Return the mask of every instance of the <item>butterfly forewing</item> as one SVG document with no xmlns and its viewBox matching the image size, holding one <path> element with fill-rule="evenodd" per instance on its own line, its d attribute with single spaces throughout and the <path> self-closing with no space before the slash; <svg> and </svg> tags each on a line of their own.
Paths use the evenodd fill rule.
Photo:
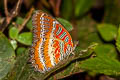
<svg viewBox="0 0 120 80">
<path fill-rule="evenodd" d="M 71 53 L 73 46 L 73 44 L 72 39 L 70 35 L 64 27 L 55 19 L 51 16 L 41 11 L 36 11 L 32 18 L 33 30 L 33 39 L 31 60 L 33 65 L 37 70 L 38 71 L 42 72 L 43 73 L 50 70 L 51 69 L 55 67 L 53 66 L 55 66 L 68 55 Z"/>
</svg>

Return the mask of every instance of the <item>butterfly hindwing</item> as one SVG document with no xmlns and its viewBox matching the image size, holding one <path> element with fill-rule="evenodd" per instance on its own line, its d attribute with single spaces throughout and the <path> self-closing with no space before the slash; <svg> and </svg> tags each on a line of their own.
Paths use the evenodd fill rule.
<svg viewBox="0 0 120 80">
<path fill-rule="evenodd" d="M 36 11 L 36 12 L 33 16 L 32 20 L 33 28 L 33 38 L 32 53 L 34 53 L 30 56 L 32 56 L 31 59 L 33 66 L 36 67 L 37 70 L 43 73 L 50 70 L 52 67 L 53 69 L 55 65 L 56 65 L 68 55 L 71 53 L 73 46 L 73 44 L 72 39 L 70 35 L 64 27 L 55 19 L 51 16 L 41 11 Z"/>
</svg>

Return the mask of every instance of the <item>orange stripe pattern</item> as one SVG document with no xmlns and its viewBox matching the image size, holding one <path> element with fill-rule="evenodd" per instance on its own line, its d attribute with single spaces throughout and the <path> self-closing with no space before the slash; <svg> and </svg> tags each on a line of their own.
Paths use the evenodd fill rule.
<svg viewBox="0 0 120 80">
<path fill-rule="evenodd" d="M 33 30 L 33 41 L 31 49 L 31 57 L 30 61 L 31 61 L 33 66 L 34 66 L 36 70 L 42 72 L 40 73 L 45 73 L 45 72 L 50 70 L 52 69 L 67 56 L 73 51 L 73 44 L 72 39 L 70 35 L 66 29 L 55 19 L 51 16 L 46 13 L 45 13 L 41 11 L 36 11 L 32 18 Z"/>
</svg>

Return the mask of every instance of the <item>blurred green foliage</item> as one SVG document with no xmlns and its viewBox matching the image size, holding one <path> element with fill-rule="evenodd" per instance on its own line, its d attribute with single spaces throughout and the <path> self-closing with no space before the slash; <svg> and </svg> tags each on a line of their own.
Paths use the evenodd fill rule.
<svg viewBox="0 0 120 80">
<path fill-rule="evenodd" d="M 75 3 L 75 16 L 78 17 L 83 15 L 92 7 L 94 0 L 76 0 Z M 86 5 L 86 3 L 87 3 L 87 4 Z"/>
<path fill-rule="evenodd" d="M 117 48 L 120 53 L 120 27 L 119 27 L 117 36 L 116 43 Z"/>
<path fill-rule="evenodd" d="M 104 40 L 109 41 L 114 40 L 116 38 L 117 32 L 117 27 L 115 25 L 109 24 L 98 24 L 98 26 L 97 27 L 99 32 Z"/>
<path fill-rule="evenodd" d="M 73 6 L 70 5 L 73 5 L 73 1 L 71 0 L 63 0 L 61 6 L 62 4 L 61 9 L 61 14 L 64 19 L 71 20 L 69 19 L 73 17 L 72 16 Z M 67 3 L 67 4 L 66 5 L 66 3 Z"/>
<path fill-rule="evenodd" d="M 12 46 L 8 40 L 6 36 L 5 38 L 5 35 L 0 32 L 0 79 L 4 78 L 7 74 L 9 72 L 10 72 L 14 65 L 15 61 L 15 52 Z M 6 49 L 7 49 L 7 50 L 6 51 Z"/>
<path fill-rule="evenodd" d="M 27 28 L 32 31 L 32 27 L 33 29 L 32 24 L 32 19 L 30 19 L 26 25 Z"/>
<path fill-rule="evenodd" d="M 19 47 L 17 50 L 17 55 L 19 55 L 25 52 L 26 48 L 24 47 Z"/>
<path fill-rule="evenodd" d="M 79 43 L 76 48 L 75 53 L 76 54 L 77 54 L 80 59 L 77 59 L 71 62 L 67 61 L 69 62 L 68 66 L 63 69 L 63 70 L 56 72 L 55 76 L 59 79 L 63 78 L 65 76 L 69 76 L 78 72 L 82 71 L 91 72 L 95 74 L 103 74 L 112 76 L 117 77 L 115 76 L 120 76 L 120 70 L 119 65 L 120 67 L 119 57 L 118 55 L 120 51 L 120 29 L 118 25 L 119 25 L 120 21 L 120 4 L 119 0 L 103 0 L 103 3 L 97 3 L 97 0 L 61 0 L 61 2 L 59 12 L 59 17 L 61 17 L 56 19 L 70 32 L 74 42 L 74 40 L 79 41 Z M 24 29 L 20 30 L 20 25 L 22 25 L 25 19 L 25 17 L 28 12 L 28 7 L 24 7 L 26 10 L 23 9 L 23 6 L 21 11 L 20 9 L 20 15 L 13 19 L 6 30 L 4 32 L 0 32 L 0 79 L 7 80 L 24 80 L 41 79 L 41 76 L 44 77 L 46 76 L 38 72 L 35 72 L 33 68 L 30 67 L 32 66 L 28 64 L 29 56 L 29 49 L 28 49 L 32 44 L 32 36 L 33 38 L 32 29 L 33 29 L 32 24 L 32 16 L 23 28 Z M 46 11 L 49 13 L 54 16 L 55 12 L 49 10 L 55 10 L 56 7 L 52 6 L 50 2 L 46 0 L 41 0 L 37 2 L 33 1 L 37 4 L 36 5 L 32 4 L 30 5 L 36 7 L 36 11 L 38 9 L 43 9 L 41 10 Z M 95 20 L 101 16 L 92 15 L 93 13 L 97 13 L 97 9 L 98 10 L 101 9 L 101 5 L 99 8 L 99 4 L 103 4 L 102 8 L 104 8 L 103 12 L 104 11 L 101 22 L 96 22 L 99 20 Z M 3 18 L 4 20 L 3 14 L 3 12 L 4 14 L 2 1 L 0 1 L 0 11 L 0 26 L 2 23 Z M 100 44 L 96 46 L 91 48 L 89 45 L 91 46 L 92 43 L 95 43 Z M 85 54 L 80 54 L 80 51 L 87 51 L 83 53 Z M 50 80 L 54 80 L 54 77 L 50 77 Z M 96 9 L 96 11 L 92 11 L 92 9 Z M 29 4 L 25 3 L 24 4 L 28 6 Z M 33 2 L 32 0 L 29 1 Z M 92 17 L 95 16 L 96 18 Z"/>
</svg>

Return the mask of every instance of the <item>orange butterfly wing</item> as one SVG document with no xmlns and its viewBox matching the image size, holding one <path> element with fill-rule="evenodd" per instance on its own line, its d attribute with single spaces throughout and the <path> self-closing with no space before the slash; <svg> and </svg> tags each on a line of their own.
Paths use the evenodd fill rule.
<svg viewBox="0 0 120 80">
<path fill-rule="evenodd" d="M 31 49 L 32 55 L 31 60 L 34 67 L 39 71 L 43 73 L 50 70 L 52 67 L 53 69 L 55 65 L 56 65 L 68 55 L 72 52 L 73 44 L 72 39 L 70 35 L 64 27 L 55 19 L 51 16 L 41 11 L 36 11 L 36 12 L 33 16 L 32 20 L 33 26 L 34 27 L 33 30 L 33 44 Z"/>
</svg>

